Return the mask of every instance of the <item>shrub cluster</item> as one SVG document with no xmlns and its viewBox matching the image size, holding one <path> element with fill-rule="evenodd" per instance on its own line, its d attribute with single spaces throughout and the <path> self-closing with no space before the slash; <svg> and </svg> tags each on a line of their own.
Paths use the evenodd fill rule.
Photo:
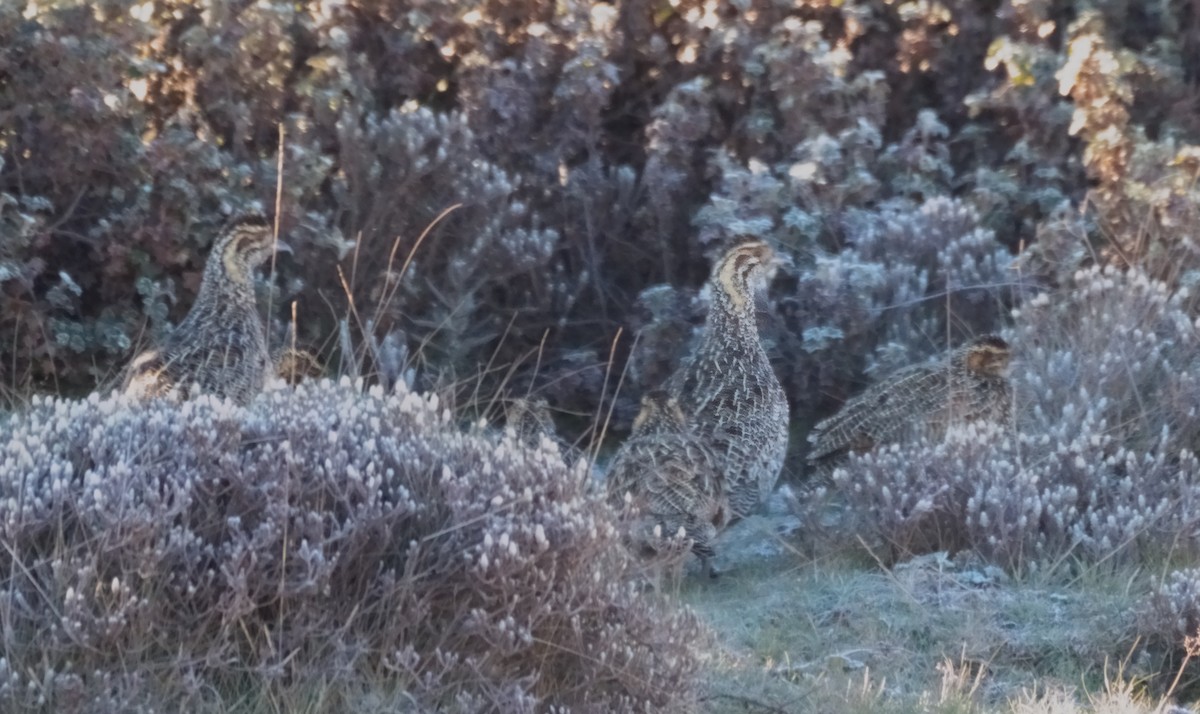
<svg viewBox="0 0 1200 714">
<path fill-rule="evenodd" d="M 1200 459 L 1196 457 L 1198 385 L 1196 325 L 1188 315 L 1189 291 L 1174 290 L 1136 270 L 1120 271 L 1111 267 L 1082 270 L 1061 291 L 1032 298 L 1017 312 L 1010 338 L 1020 349 L 1012 372 L 1017 396 L 1015 424 L 971 426 L 952 431 L 944 441 L 897 445 L 852 458 L 833 478 L 849 500 L 848 526 L 871 541 L 889 544 L 895 556 L 940 549 L 972 549 L 1013 570 L 1028 572 L 1078 561 L 1117 564 L 1197 552 L 1200 517 Z"/>
<path fill-rule="evenodd" d="M 1147 645 L 1151 647 L 1165 647 L 1171 650 L 1181 650 L 1186 639 L 1200 637 L 1200 569 L 1189 568 L 1171 572 L 1142 602 L 1137 623 L 1138 632 L 1148 638 Z"/>
<path fill-rule="evenodd" d="M 765 237 L 793 260 L 766 308 L 772 353 L 801 423 L 812 423 L 862 384 L 863 374 L 930 353 L 957 336 L 991 330 L 1014 296 L 1006 256 L 1024 242 L 1038 245 L 1035 275 L 1052 275 L 1089 242 L 1127 260 L 1180 249 L 1190 220 L 1195 163 L 1181 148 L 1197 127 L 1186 100 L 1195 69 L 1186 7 L 1107 2 L 1085 13 L 1045 0 L 1000 4 L 965 2 L 686 0 L 670 3 L 496 0 L 472 8 L 455 1 L 189 3 L 172 0 L 80 4 L 58 0 L 0 6 L 0 228 L 0 382 L 8 389 L 80 394 L 107 380 L 139 344 L 168 328 L 190 306 L 210 237 L 230 212 L 275 204 L 299 258 L 279 263 L 271 320 L 286 323 L 284 305 L 297 301 L 299 344 L 337 365 L 339 319 L 354 333 L 401 336 L 420 365 L 422 385 L 531 389 L 572 412 L 594 413 L 601 397 L 610 344 L 620 326 L 641 334 L 612 431 L 632 418 L 637 393 L 655 386 L 699 319 L 696 289 L 723 242 L 741 231 Z M 618 373 L 634 340 L 624 339 L 615 352 Z M 1068 208 L 1083 198 L 1095 183 L 1082 217 Z"/>
<path fill-rule="evenodd" d="M 395 692 L 400 710 L 441 711 L 692 711 L 701 632 L 693 616 L 639 593 L 630 582 L 612 511 L 591 490 L 586 470 L 567 468 L 551 445 L 526 449 L 512 434 L 462 433 L 435 397 L 423 397 L 399 384 L 393 393 L 322 381 L 269 391 L 245 409 L 204 397 L 180 405 L 157 400 L 137 405 L 117 396 L 71 400 L 39 398 L 0 428 L 0 608 L 5 636 L 0 659 L 0 707 L 6 711 L 200 711 L 266 692 L 277 698 L 315 686 L 332 711 L 361 710 L 355 691 Z"/>
<path fill-rule="evenodd" d="M 1130 625 L 1126 634 L 1139 644 L 1140 663 L 1148 672 L 1147 680 L 1160 690 L 1166 689 L 1172 691 L 1181 684 L 1180 698 L 1194 697 L 1197 670 L 1197 659 L 1200 655 L 1200 569 L 1186 568 L 1169 573 L 1133 609 Z"/>
</svg>

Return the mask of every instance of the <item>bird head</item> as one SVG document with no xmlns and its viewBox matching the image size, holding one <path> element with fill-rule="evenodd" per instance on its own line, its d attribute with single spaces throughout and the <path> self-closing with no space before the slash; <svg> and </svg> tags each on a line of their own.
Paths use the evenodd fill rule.
<svg viewBox="0 0 1200 714">
<path fill-rule="evenodd" d="M 684 426 L 685 422 L 685 417 L 676 399 L 663 390 L 655 390 L 645 394 L 642 398 L 640 410 L 634 421 L 633 428 L 634 433 L 643 433 L 668 428 L 672 429 Z"/>
<path fill-rule="evenodd" d="M 712 278 L 713 286 L 728 296 L 734 306 L 740 309 L 747 307 L 747 299 L 764 288 L 773 276 L 777 265 L 773 249 L 765 242 L 755 239 L 749 239 L 735 245 L 726 252 L 714 267 Z"/>
<path fill-rule="evenodd" d="M 286 243 L 276 240 L 271 224 L 262 214 L 248 214 L 236 218 L 218 239 L 214 249 L 214 255 L 219 255 L 226 274 L 236 281 L 250 283 L 252 272 L 261 265 L 276 251 L 291 252 L 291 248 Z"/>
<path fill-rule="evenodd" d="M 1005 340 L 995 335 L 987 335 L 976 338 L 969 342 L 965 349 L 965 366 L 968 371 L 979 376 L 992 377 L 999 377 L 1004 375 L 1011 361 L 1011 348 Z"/>
</svg>

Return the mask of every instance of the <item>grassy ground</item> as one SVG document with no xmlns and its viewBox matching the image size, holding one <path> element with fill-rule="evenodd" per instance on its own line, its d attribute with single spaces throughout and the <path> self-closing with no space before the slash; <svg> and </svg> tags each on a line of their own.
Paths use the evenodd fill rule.
<svg viewBox="0 0 1200 714">
<path fill-rule="evenodd" d="M 1168 711 L 1165 704 L 1144 701 L 1118 672 L 1134 669 L 1127 662 L 1132 643 L 1124 638 L 1130 610 L 1145 591 L 1145 579 L 1136 574 L 1088 574 L 1067 583 L 1015 582 L 993 569 L 932 554 L 884 571 L 861 549 L 813 560 L 782 547 L 770 556 L 770 527 L 764 518 L 744 524 L 749 531 L 761 533 L 757 559 L 730 568 L 717 582 L 691 575 L 680 586 L 679 597 L 708 620 L 723 648 L 714 657 L 705 695 L 706 712 L 804 712 L 815 713 L 898 712 L 1039 712 L 1048 713 Z M 743 543 L 755 538 L 743 532 Z"/>
<path fill-rule="evenodd" d="M 1119 574 L 1090 572 L 1070 582 L 1015 581 L 993 568 L 932 553 L 885 570 L 861 548 L 812 559 L 773 535 L 779 523 L 759 516 L 727 533 L 722 576 L 714 581 L 692 571 L 668 595 L 695 609 L 715 632 L 717 645 L 702 679 L 702 714 L 1189 714 L 1197 709 L 1173 708 L 1168 700 L 1153 700 L 1144 694 L 1144 672 L 1128 662 L 1132 644 L 1125 636 L 1130 610 L 1144 593 L 1150 578 L 1138 573 Z M 218 696 L 194 711 L 216 714 L 324 713 L 333 711 L 398 712 L 421 711 L 401 688 L 332 676 L 326 680 L 292 684 L 260 683 L 235 696 Z"/>
</svg>

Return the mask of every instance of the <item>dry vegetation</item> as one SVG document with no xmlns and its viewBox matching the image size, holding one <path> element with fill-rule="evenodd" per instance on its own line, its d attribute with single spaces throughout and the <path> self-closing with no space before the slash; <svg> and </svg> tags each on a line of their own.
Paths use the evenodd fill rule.
<svg viewBox="0 0 1200 714">
<path fill-rule="evenodd" d="M 1200 299 L 1200 122 L 1200 12 L 1195 3 L 1106 0 L 572 0 L 192 1 L 0 2 L 0 404 L 0 710 L 69 712 L 616 711 L 1162 712 L 1200 697 L 1200 570 Z M 760 309 L 765 345 L 792 407 L 791 499 L 759 537 L 749 523 L 730 532 L 728 577 L 716 584 L 686 581 L 681 595 L 701 616 L 639 589 L 579 450 L 564 465 L 549 440 L 519 440 L 491 428 L 512 396 L 547 400 L 563 439 L 597 455 L 627 432 L 639 396 L 665 379 L 702 318 L 709 261 L 742 233 L 767 240 L 785 260 Z M 216 227 L 249 206 L 275 213 L 297 253 L 279 260 L 261 295 L 271 342 L 311 352 L 326 373 L 364 381 L 280 386 L 244 409 L 207 400 L 137 405 L 107 394 L 117 370 L 187 312 Z M 1017 407 L 1013 424 L 953 431 L 944 441 L 904 444 L 851 459 L 822 490 L 805 487 L 804 447 L 807 430 L 875 377 L 989 331 L 1013 344 Z"/>
<path fill-rule="evenodd" d="M 305 694 L 322 698 L 312 711 L 362 711 L 364 692 L 385 697 L 379 712 L 405 701 L 420 711 L 534 712 L 551 705 L 577 711 L 691 711 L 689 685 L 707 639 L 692 615 L 637 593 L 611 512 L 590 489 L 587 471 L 567 468 L 554 448 L 522 449 L 512 435 L 464 434 L 437 402 L 399 388 L 393 393 L 322 382 L 266 393 L 246 409 L 205 397 L 182 406 L 159 400 L 140 405 L 120 396 L 74 401 L 34 399 L 30 408 L 11 420 L 0 466 L 0 526 L 4 637 L 0 699 L 5 711 L 45 708 L 52 711 L 240 711 L 248 698 L 265 697 L 287 712 Z"/>
</svg>

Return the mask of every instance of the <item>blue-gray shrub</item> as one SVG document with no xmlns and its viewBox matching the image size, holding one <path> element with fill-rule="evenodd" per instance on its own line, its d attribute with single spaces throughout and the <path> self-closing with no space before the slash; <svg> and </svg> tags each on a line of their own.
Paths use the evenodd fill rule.
<svg viewBox="0 0 1200 714">
<path fill-rule="evenodd" d="M 1017 402 L 1013 423 L 971 426 L 952 431 L 944 441 L 896 445 L 851 459 L 833 478 L 850 503 L 844 526 L 870 543 L 887 546 L 895 557 L 930 550 L 972 549 L 1018 573 L 1044 570 L 1082 562 L 1113 566 L 1197 553 L 1200 528 L 1200 463 L 1195 452 L 1198 434 L 1195 407 L 1200 398 L 1196 367 L 1200 349 L 1192 318 L 1188 316 L 1189 293 L 1149 278 L 1141 271 L 1095 267 L 1077 272 L 1059 291 L 1031 298 L 1016 312 L 1008 337 L 1016 352 L 1012 370 Z"/>
<path fill-rule="evenodd" d="M 89 711 L 87 702 L 106 702 L 110 709 L 194 710 L 216 694 L 231 700 L 256 687 L 284 687 L 319 678 L 341 692 L 368 681 L 399 689 L 423 711 L 535 712 L 552 705 L 581 711 L 691 711 L 701 632 L 692 615 L 640 594 L 629 578 L 612 511 L 591 491 L 587 469 L 566 467 L 552 445 L 526 450 L 510 436 L 462 432 L 439 401 L 397 386 L 394 392 L 322 381 L 270 390 L 244 409 L 205 397 L 181 404 L 96 395 L 81 401 L 41 398 L 0 426 L 0 600 L 7 636 L 0 665 L 0 709 Z"/>
</svg>

